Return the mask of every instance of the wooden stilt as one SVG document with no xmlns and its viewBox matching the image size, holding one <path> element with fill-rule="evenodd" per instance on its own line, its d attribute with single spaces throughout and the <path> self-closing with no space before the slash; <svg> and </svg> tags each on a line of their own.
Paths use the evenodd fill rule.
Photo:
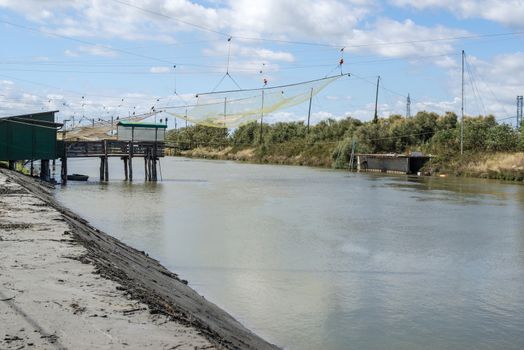
<svg viewBox="0 0 524 350">
<path fill-rule="evenodd" d="M 108 159 L 108 153 L 107 140 L 104 140 L 104 181 L 108 181 L 109 179 Z"/>
<path fill-rule="evenodd" d="M 148 154 L 144 155 L 144 176 L 146 182 L 148 179 L 148 172 L 147 159 L 147 155 Z"/>
<path fill-rule="evenodd" d="M 152 180 L 156 182 L 157 180 L 157 161 L 156 157 L 153 157 L 152 162 L 153 178 Z"/>
<path fill-rule="evenodd" d="M 153 151 L 152 163 L 153 169 L 153 181 L 157 182 L 157 145 L 156 138 L 155 136 L 155 141 Z"/>
<path fill-rule="evenodd" d="M 108 161 L 109 157 L 105 156 L 104 159 L 104 164 L 105 162 L 104 169 L 104 181 L 109 181 L 109 170 Z"/>
<path fill-rule="evenodd" d="M 150 181 L 152 181 L 152 158 L 150 154 L 148 157 L 148 176 L 149 174 L 148 179 Z"/>
<path fill-rule="evenodd" d="M 41 160 L 40 174 L 40 178 L 45 181 L 49 181 L 50 179 L 50 175 L 49 160 Z"/>
<path fill-rule="evenodd" d="M 128 164 L 129 176 L 129 181 L 133 181 L 133 169 L 132 165 L 133 151 L 133 143 L 131 142 L 129 142 L 128 150 L 129 154 Z"/>
<path fill-rule="evenodd" d="M 67 177 L 68 173 L 67 168 L 67 157 L 64 156 L 61 160 L 61 181 L 62 185 L 66 185 L 67 183 Z"/>
<path fill-rule="evenodd" d="M 122 157 L 124 165 L 124 169 L 125 181 L 128 181 L 128 158 L 126 157 Z"/>
<path fill-rule="evenodd" d="M 105 171 L 104 169 L 105 165 L 104 157 L 102 155 L 100 158 L 100 180 L 101 182 L 104 181 L 104 177 Z"/>
<path fill-rule="evenodd" d="M 63 147 L 63 152 L 61 160 L 61 183 L 62 185 L 66 185 L 67 183 L 67 173 L 68 175 L 67 166 L 67 144 L 64 140 Z"/>
</svg>

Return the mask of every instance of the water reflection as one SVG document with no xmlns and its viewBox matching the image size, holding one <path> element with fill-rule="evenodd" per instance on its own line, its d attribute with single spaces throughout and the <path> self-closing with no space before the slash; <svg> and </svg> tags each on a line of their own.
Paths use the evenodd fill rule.
<svg viewBox="0 0 524 350">
<path fill-rule="evenodd" d="M 218 161 L 199 161 L 171 158 L 162 161 L 164 182 L 154 184 L 141 182 L 140 169 L 135 172 L 134 184 L 124 183 L 118 174 L 119 162 L 110 163 L 110 184 L 98 184 L 97 165 L 86 161 L 70 163 L 71 171 L 92 175 L 92 183 L 73 184 L 57 192 L 58 199 L 85 216 L 97 226 L 139 249 L 144 250 L 189 281 L 192 286 L 269 340 L 291 349 L 490 349 L 494 348 L 519 349 L 524 347 L 524 237 L 523 223 L 524 186 L 483 180 L 398 177 L 303 168 L 246 164 Z"/>
</svg>

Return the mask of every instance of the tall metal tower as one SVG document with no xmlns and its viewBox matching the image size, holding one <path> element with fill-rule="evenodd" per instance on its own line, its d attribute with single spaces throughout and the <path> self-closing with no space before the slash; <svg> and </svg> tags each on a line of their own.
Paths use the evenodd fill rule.
<svg viewBox="0 0 524 350">
<path fill-rule="evenodd" d="M 377 123 L 378 121 L 378 97 L 380 81 L 380 76 L 377 77 L 376 94 L 375 107 L 375 111 L 373 121 L 373 123 Z"/>
<path fill-rule="evenodd" d="M 519 128 L 522 122 L 523 114 L 523 109 L 524 101 L 523 96 L 517 96 L 517 110 L 516 123 L 516 127 Z"/>
<path fill-rule="evenodd" d="M 411 108 L 410 110 L 411 105 L 411 101 L 409 93 L 408 94 L 406 104 L 406 118 L 410 118 L 411 116 Z"/>
</svg>

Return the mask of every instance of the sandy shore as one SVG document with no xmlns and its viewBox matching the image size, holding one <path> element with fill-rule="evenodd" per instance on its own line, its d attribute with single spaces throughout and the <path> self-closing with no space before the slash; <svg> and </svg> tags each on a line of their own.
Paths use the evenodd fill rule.
<svg viewBox="0 0 524 350">
<path fill-rule="evenodd" d="M 22 175 L 0 169 L 0 349 L 145 349 L 278 349 L 244 327 L 228 314 L 196 293 L 174 274 L 168 271 L 155 260 L 92 227 L 84 220 L 54 201 L 49 188 Z"/>
</svg>

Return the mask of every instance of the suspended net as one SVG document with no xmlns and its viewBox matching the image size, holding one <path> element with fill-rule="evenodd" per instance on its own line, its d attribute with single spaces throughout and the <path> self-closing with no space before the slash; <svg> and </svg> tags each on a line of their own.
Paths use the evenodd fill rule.
<svg viewBox="0 0 524 350">
<path fill-rule="evenodd" d="M 164 107 L 163 111 L 178 118 L 187 120 L 193 123 L 210 127 L 223 128 L 234 128 L 251 121 L 260 119 L 264 116 L 279 110 L 291 107 L 302 103 L 308 100 L 330 84 L 345 75 L 338 75 L 315 80 L 294 84 L 256 89 L 226 91 L 198 94 L 196 104 L 188 106 L 170 107 Z"/>
<path fill-rule="evenodd" d="M 134 116 L 115 119 L 111 123 L 111 120 L 100 120 L 81 126 L 80 125 L 76 126 L 72 129 L 68 129 L 66 133 L 66 139 L 70 140 L 72 139 L 76 140 L 93 141 L 97 140 L 108 139 L 116 135 L 115 131 L 117 127 L 117 123 L 120 121 L 127 121 L 138 122 L 160 113 L 160 111 L 152 112 Z"/>
</svg>

